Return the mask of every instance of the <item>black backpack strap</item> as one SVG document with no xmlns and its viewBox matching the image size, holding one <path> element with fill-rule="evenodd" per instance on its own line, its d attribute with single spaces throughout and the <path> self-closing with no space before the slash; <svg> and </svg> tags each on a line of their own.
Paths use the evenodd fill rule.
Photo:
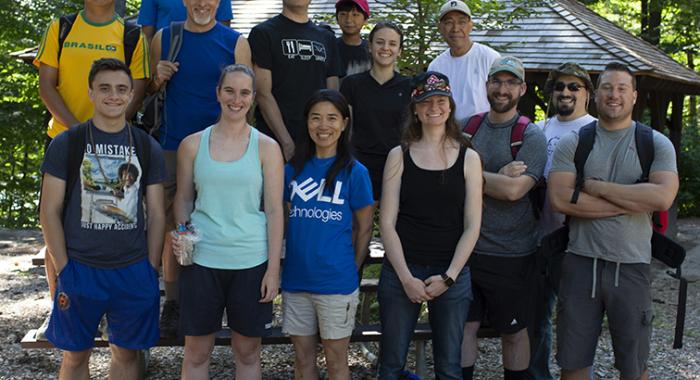
<svg viewBox="0 0 700 380">
<path fill-rule="evenodd" d="M 74 13 L 61 16 L 59 20 L 58 48 L 57 62 L 59 60 L 61 55 L 63 46 L 66 39 L 77 17 L 78 13 Z"/>
<path fill-rule="evenodd" d="M 168 53 L 167 60 L 173 62 L 177 57 L 181 48 L 182 44 L 183 36 L 184 32 L 184 22 L 180 21 L 173 21 L 170 25 L 170 44 Z"/>
<path fill-rule="evenodd" d="M 140 128 L 131 127 L 131 130 L 134 136 L 136 152 L 141 168 L 141 173 L 140 184 L 143 195 L 146 196 L 147 181 L 150 165 L 151 145 L 150 147 L 152 137 Z"/>
<path fill-rule="evenodd" d="M 576 203 L 580 192 L 583 188 L 585 180 L 584 170 L 585 164 L 594 145 L 597 121 L 591 123 L 580 128 L 578 134 L 579 139 L 575 153 L 574 160 L 576 171 L 576 182 L 574 191 L 571 198 L 571 203 Z"/>
<path fill-rule="evenodd" d="M 134 23 L 129 21 L 125 21 L 124 24 L 123 36 L 124 54 L 124 61 L 128 68 L 132 62 L 133 54 L 138 44 L 141 34 L 141 28 Z M 144 54 L 148 54 L 148 52 L 144 50 Z"/>
<path fill-rule="evenodd" d="M 67 172 L 66 185 L 64 196 L 64 216 L 65 214 L 65 209 L 71 197 L 72 192 L 81 175 L 80 170 L 82 163 L 85 150 L 86 136 L 86 131 L 92 120 L 87 120 L 89 121 L 77 125 L 64 132 L 68 137 L 68 145 L 66 163 Z"/>
<path fill-rule="evenodd" d="M 635 128 L 635 140 L 636 148 L 642 171 L 642 175 L 638 182 L 648 182 L 650 170 L 654 157 L 653 129 L 643 124 L 637 122 Z"/>
</svg>

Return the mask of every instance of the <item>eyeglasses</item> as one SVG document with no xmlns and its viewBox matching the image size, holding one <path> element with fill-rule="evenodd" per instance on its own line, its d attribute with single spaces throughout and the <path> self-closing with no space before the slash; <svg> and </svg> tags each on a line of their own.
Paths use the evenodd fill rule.
<svg viewBox="0 0 700 380">
<path fill-rule="evenodd" d="M 586 87 L 574 82 L 568 83 L 560 82 L 556 82 L 554 86 L 554 90 L 560 92 L 564 90 L 567 87 L 569 91 L 573 92 L 577 92 L 581 89 Z"/>
<path fill-rule="evenodd" d="M 523 83 L 522 81 L 514 79 L 510 79 L 505 81 L 502 81 L 498 79 L 493 78 L 488 80 L 488 84 L 491 86 L 495 87 L 499 87 L 504 86 L 509 89 L 513 89 Z"/>
</svg>

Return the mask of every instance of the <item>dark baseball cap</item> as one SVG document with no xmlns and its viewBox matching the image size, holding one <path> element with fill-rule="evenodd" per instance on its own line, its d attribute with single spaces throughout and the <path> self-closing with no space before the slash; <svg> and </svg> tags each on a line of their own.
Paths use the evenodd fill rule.
<svg viewBox="0 0 700 380">
<path fill-rule="evenodd" d="M 588 73 L 583 67 L 576 63 L 571 62 L 567 62 L 562 64 L 550 72 L 545 83 L 545 91 L 550 94 L 552 93 L 554 85 L 561 76 L 568 75 L 581 79 L 586 86 L 587 90 L 592 92 L 594 90 L 594 86 Z"/>
<path fill-rule="evenodd" d="M 429 72 L 422 73 L 415 76 L 412 81 L 413 89 L 411 96 L 414 102 L 419 102 L 424 100 L 431 96 L 440 95 L 451 97 L 452 95 L 448 77 L 440 72 L 432 71 L 427 71 Z"/>
</svg>

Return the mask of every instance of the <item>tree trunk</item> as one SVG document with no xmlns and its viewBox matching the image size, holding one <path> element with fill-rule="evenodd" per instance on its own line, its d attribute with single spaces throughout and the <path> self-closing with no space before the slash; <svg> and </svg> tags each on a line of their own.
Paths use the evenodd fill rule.
<svg viewBox="0 0 700 380">
<path fill-rule="evenodd" d="M 641 9 L 640 14 L 640 18 L 641 30 L 640 30 L 642 38 L 646 40 L 647 39 L 643 36 L 646 36 L 648 32 L 648 0 L 640 0 L 640 7 Z"/>
<path fill-rule="evenodd" d="M 693 95 L 689 97 L 689 126 L 694 129 L 698 128 L 697 98 L 697 97 Z M 691 50 L 686 51 L 688 66 L 691 70 L 695 71 L 694 58 L 694 52 Z"/>
<path fill-rule="evenodd" d="M 663 6 L 662 0 L 641 0 L 642 2 L 641 20 L 642 28 L 642 38 L 646 41 L 658 47 L 660 40 L 660 28 L 662 19 L 661 18 Z"/>
</svg>

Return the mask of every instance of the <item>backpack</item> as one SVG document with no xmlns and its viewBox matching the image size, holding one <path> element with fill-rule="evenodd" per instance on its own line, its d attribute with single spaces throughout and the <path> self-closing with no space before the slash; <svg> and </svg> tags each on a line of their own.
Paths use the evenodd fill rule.
<svg viewBox="0 0 700 380">
<path fill-rule="evenodd" d="M 85 150 L 87 129 L 93 121 L 89 120 L 86 122 L 82 123 L 63 132 L 67 134 L 68 144 L 66 163 L 67 171 L 66 185 L 63 206 L 64 211 L 62 215 L 66 215 L 65 211 L 76 183 L 79 181 L 81 167 Z M 140 188 L 145 197 L 147 185 L 146 180 L 149 172 L 150 162 L 150 141 L 151 137 L 137 128 L 132 128 L 136 152 L 141 168 Z"/>
<path fill-rule="evenodd" d="M 154 135 L 160 129 L 164 115 L 163 110 L 166 97 L 166 89 L 167 85 L 163 85 L 158 91 L 146 97 L 143 102 L 142 110 L 137 114 L 135 124 L 149 134 Z M 184 22 L 174 22 L 170 22 L 170 43 L 167 60 L 172 62 L 176 59 L 182 45 L 184 25 Z"/>
<path fill-rule="evenodd" d="M 125 21 L 124 24 L 123 36 L 124 54 L 124 59 L 127 66 L 130 66 L 133 56 L 135 50 L 139 40 L 141 32 L 141 28 L 134 23 Z M 58 49 L 58 53 L 57 62 L 60 58 L 64 43 L 76 20 L 78 15 L 77 13 L 74 13 L 61 16 L 59 20 Z"/>
<path fill-rule="evenodd" d="M 527 127 L 531 122 L 529 118 L 521 114 L 516 121 L 515 125 L 511 128 L 510 145 L 512 158 L 515 160 L 519 151 L 523 144 L 524 134 Z M 540 212 L 544 205 L 546 194 L 546 182 L 543 177 L 533 186 L 528 195 L 530 198 L 533 208 L 533 212 L 536 219 L 539 219 Z M 462 132 L 471 140 L 478 130 L 482 122 L 486 116 L 488 112 L 482 112 L 474 115 L 469 118 Z"/>
<path fill-rule="evenodd" d="M 515 160 L 518 152 L 523 143 L 524 134 L 527 127 L 531 120 L 525 116 L 520 115 L 511 130 L 510 144 L 513 160 Z M 469 118 L 466 125 L 463 130 L 466 136 L 471 140 L 478 130 L 483 120 L 486 116 L 488 112 L 482 112 L 474 115 Z"/>
<path fill-rule="evenodd" d="M 636 183 L 648 182 L 649 172 L 654 159 L 653 130 L 649 127 L 640 123 L 635 123 L 635 141 L 636 149 L 642 170 L 642 175 Z M 578 190 L 582 189 L 585 178 L 583 173 L 585 164 L 592 148 L 595 138 L 596 122 L 593 122 L 581 128 L 578 133 L 579 137 L 578 145 L 575 153 L 574 162 L 577 171 L 576 186 Z M 660 233 L 665 233 L 668 223 L 668 210 L 657 211 L 652 214 L 653 228 Z"/>
<path fill-rule="evenodd" d="M 557 293 L 561 272 L 561 263 L 568 247 L 569 237 L 569 221 L 571 217 L 567 215 L 563 226 L 542 238 L 540 244 L 536 258 L 538 267 L 552 287 Z M 594 144 L 597 120 L 580 128 L 578 132 L 579 139 L 574 156 L 574 163 L 576 170 L 576 180 L 571 202 L 576 203 L 580 192 L 583 188 L 585 180 L 584 166 Z M 659 231 L 659 226 L 655 224 L 651 239 L 651 252 L 653 257 L 672 268 L 680 268 L 686 256 L 685 249 Z M 647 182 L 651 165 L 654 159 L 653 130 L 649 127 L 640 123 L 635 123 L 635 145 L 642 170 L 642 174 L 637 183 Z M 654 212 L 653 220 L 667 220 L 667 211 Z"/>
<path fill-rule="evenodd" d="M 668 226 L 661 224 L 668 221 L 668 210 L 653 212 L 652 219 L 654 228 L 651 240 L 652 256 L 672 268 L 679 268 L 685 259 L 686 252 L 684 248 L 663 234 Z M 576 183 L 572 202 L 576 201 L 578 194 L 583 187 L 585 181 L 584 168 L 587 159 L 593 146 L 597 122 L 593 122 L 579 129 L 579 139 L 574 158 L 574 162 L 576 169 Z M 637 183 L 648 182 L 650 169 L 654 159 L 653 130 L 646 125 L 635 122 L 635 145 L 642 170 L 642 174 Z"/>
</svg>

